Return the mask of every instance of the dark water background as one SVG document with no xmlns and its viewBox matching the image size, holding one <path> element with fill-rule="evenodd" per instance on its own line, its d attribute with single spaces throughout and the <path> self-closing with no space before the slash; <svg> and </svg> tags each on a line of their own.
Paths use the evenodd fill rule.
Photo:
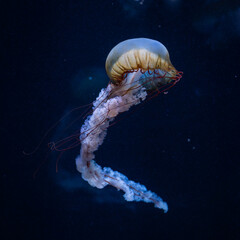
<svg viewBox="0 0 240 240">
<path fill-rule="evenodd" d="M 238 1 L 199 0 L 191 1 L 175 0 L 149 1 L 126 0 L 104 1 L 60 1 L 9 1 L 1 6 L 3 51 L 1 90 L 2 105 L 1 124 L 1 200 L 2 239 L 70 239 L 240 239 L 239 182 L 239 123 L 237 116 L 239 109 L 240 51 L 240 5 Z M 77 121 L 66 130 L 66 126 L 79 116 L 81 110 L 68 116 L 48 135 L 43 144 L 35 154 L 27 156 L 21 152 L 33 150 L 49 127 L 72 108 L 94 101 L 100 89 L 107 85 L 108 79 L 104 69 L 105 59 L 111 48 L 121 41 L 136 37 L 145 37 L 155 39 L 163 43 L 169 50 L 173 65 L 184 73 L 182 80 L 167 95 L 163 94 L 145 104 L 137 110 L 125 115 L 124 119 L 110 129 L 104 143 L 96 154 L 97 162 L 104 166 L 109 166 L 126 174 L 129 178 L 140 182 L 161 196 L 169 204 L 169 212 L 165 214 L 150 204 L 140 203 L 129 203 L 123 200 L 122 193 L 108 187 L 102 190 L 92 188 L 85 183 L 75 169 L 75 158 L 79 151 L 79 147 L 65 152 L 59 162 L 59 172 L 55 173 L 55 164 L 58 154 L 52 151 L 46 156 L 48 142 L 62 138 L 81 126 L 82 121 Z M 44 162 L 34 179 L 32 174 Z"/>
</svg>

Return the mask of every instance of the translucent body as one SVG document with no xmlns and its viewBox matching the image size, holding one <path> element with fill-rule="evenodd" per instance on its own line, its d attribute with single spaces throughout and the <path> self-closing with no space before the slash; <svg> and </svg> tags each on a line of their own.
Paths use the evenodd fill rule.
<svg viewBox="0 0 240 240">
<path fill-rule="evenodd" d="M 103 142 L 107 132 L 107 129 L 118 114 L 129 110 L 131 106 L 136 105 L 145 100 L 149 94 L 147 93 L 153 91 L 162 92 L 161 88 L 167 86 L 167 89 L 173 86 L 181 77 L 171 64 L 169 59 L 169 55 L 165 47 L 160 43 L 156 41 L 147 39 L 132 39 L 119 44 L 111 51 L 106 60 L 106 67 L 108 75 L 112 81 L 106 88 L 102 90 L 93 105 L 93 110 L 91 115 L 87 117 L 80 131 L 81 150 L 79 155 L 76 159 L 77 170 L 82 174 L 83 179 L 87 181 L 92 186 L 100 188 L 110 185 L 125 192 L 124 196 L 127 201 L 141 201 L 154 203 L 155 207 L 160 208 L 167 212 L 168 208 L 167 204 L 158 196 L 154 193 L 147 190 L 145 186 L 130 180 L 124 175 L 109 168 L 103 168 L 94 161 L 95 156 L 94 153 Z M 119 71 L 115 70 L 120 66 Z M 134 60 L 134 55 L 137 58 Z"/>
</svg>

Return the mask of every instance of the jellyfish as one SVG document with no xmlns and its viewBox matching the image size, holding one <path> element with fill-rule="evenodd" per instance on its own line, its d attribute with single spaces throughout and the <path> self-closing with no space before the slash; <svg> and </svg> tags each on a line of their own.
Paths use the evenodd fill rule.
<svg viewBox="0 0 240 240">
<path fill-rule="evenodd" d="M 145 100 L 153 97 L 161 92 L 165 92 L 180 80 L 182 72 L 177 71 L 171 63 L 168 51 L 164 45 L 157 41 L 145 38 L 128 39 L 120 43 L 113 48 L 108 55 L 106 61 L 105 68 L 110 81 L 106 88 L 101 90 L 99 95 L 93 103 L 91 113 L 85 120 L 81 128 L 79 137 L 81 144 L 80 154 L 76 157 L 76 165 L 77 169 L 81 174 L 83 179 L 87 181 L 92 186 L 101 189 L 108 185 L 112 186 L 124 192 L 124 198 L 128 201 L 142 201 L 155 204 L 154 206 L 167 212 L 169 206 L 158 195 L 153 192 L 148 190 L 145 186 L 128 179 L 125 175 L 108 167 L 102 167 L 96 163 L 94 153 L 103 142 L 106 136 L 108 127 L 112 124 L 114 120 L 120 113 L 128 111 L 131 107 L 139 104 Z"/>
</svg>

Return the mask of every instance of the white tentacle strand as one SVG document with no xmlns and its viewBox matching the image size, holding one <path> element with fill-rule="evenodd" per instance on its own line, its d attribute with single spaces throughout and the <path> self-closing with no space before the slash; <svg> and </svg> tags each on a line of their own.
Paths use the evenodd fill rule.
<svg viewBox="0 0 240 240">
<path fill-rule="evenodd" d="M 111 185 L 120 190 L 125 191 L 124 198 L 128 201 L 141 201 L 154 203 L 155 207 L 162 209 L 166 212 L 168 211 L 167 203 L 154 193 L 147 190 L 145 186 L 130 180 L 124 175 L 118 172 L 106 167 L 103 168 L 94 161 L 94 153 L 99 147 L 102 144 L 107 132 L 107 128 L 117 115 L 122 112 L 128 111 L 131 106 L 138 104 L 146 98 L 147 94 L 144 88 L 136 83 L 141 76 L 141 73 L 139 72 L 129 73 L 125 81 L 126 81 L 121 87 L 110 84 L 106 89 L 102 89 L 97 99 L 93 104 L 93 110 L 92 115 L 88 116 L 80 130 L 81 149 L 80 154 L 76 159 L 77 170 L 82 174 L 82 178 L 87 181 L 92 186 L 100 189 L 105 187 L 107 185 Z"/>
</svg>

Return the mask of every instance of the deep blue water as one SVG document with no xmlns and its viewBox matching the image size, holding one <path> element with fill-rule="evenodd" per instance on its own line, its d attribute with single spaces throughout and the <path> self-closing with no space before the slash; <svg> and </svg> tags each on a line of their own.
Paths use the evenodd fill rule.
<svg viewBox="0 0 240 240">
<path fill-rule="evenodd" d="M 67 1 L 11 1 L 2 6 L 3 54 L 4 60 L 2 64 L 1 79 L 2 86 L 1 145 L 1 179 L 3 183 L 1 197 L 3 201 L 1 214 L 3 239 L 107 239 L 240 239 L 239 148 L 239 121 L 236 116 L 239 111 L 240 49 L 240 5 L 238 1 L 216 0 L 193 1 L 173 0 L 161 0 Z M 82 118 L 70 125 L 80 114 L 81 110 L 73 113 L 60 122 L 49 134 L 35 153 L 29 156 L 24 155 L 23 151 L 33 151 L 49 127 L 73 108 L 92 102 L 109 81 L 105 71 L 105 60 L 110 50 L 118 43 L 128 38 L 145 37 L 155 39 L 161 42 L 168 48 L 173 65 L 180 71 L 184 72 L 182 80 L 166 94 L 161 95 L 142 105 L 139 109 L 130 111 L 123 115 L 123 119 L 110 128 L 104 143 L 96 154 L 96 160 L 103 166 L 109 166 L 126 174 L 129 178 L 140 182 L 161 196 L 169 204 L 169 212 L 165 214 L 151 204 L 124 201 L 121 193 L 110 187 L 100 190 L 90 187 L 75 169 L 75 158 L 79 152 L 80 146 L 64 152 L 58 163 L 58 174 L 55 170 L 55 164 L 59 153 L 49 151 L 47 143 L 68 136 L 81 127 Z M 33 178 L 34 173 L 39 167 L 37 174 Z"/>
</svg>

